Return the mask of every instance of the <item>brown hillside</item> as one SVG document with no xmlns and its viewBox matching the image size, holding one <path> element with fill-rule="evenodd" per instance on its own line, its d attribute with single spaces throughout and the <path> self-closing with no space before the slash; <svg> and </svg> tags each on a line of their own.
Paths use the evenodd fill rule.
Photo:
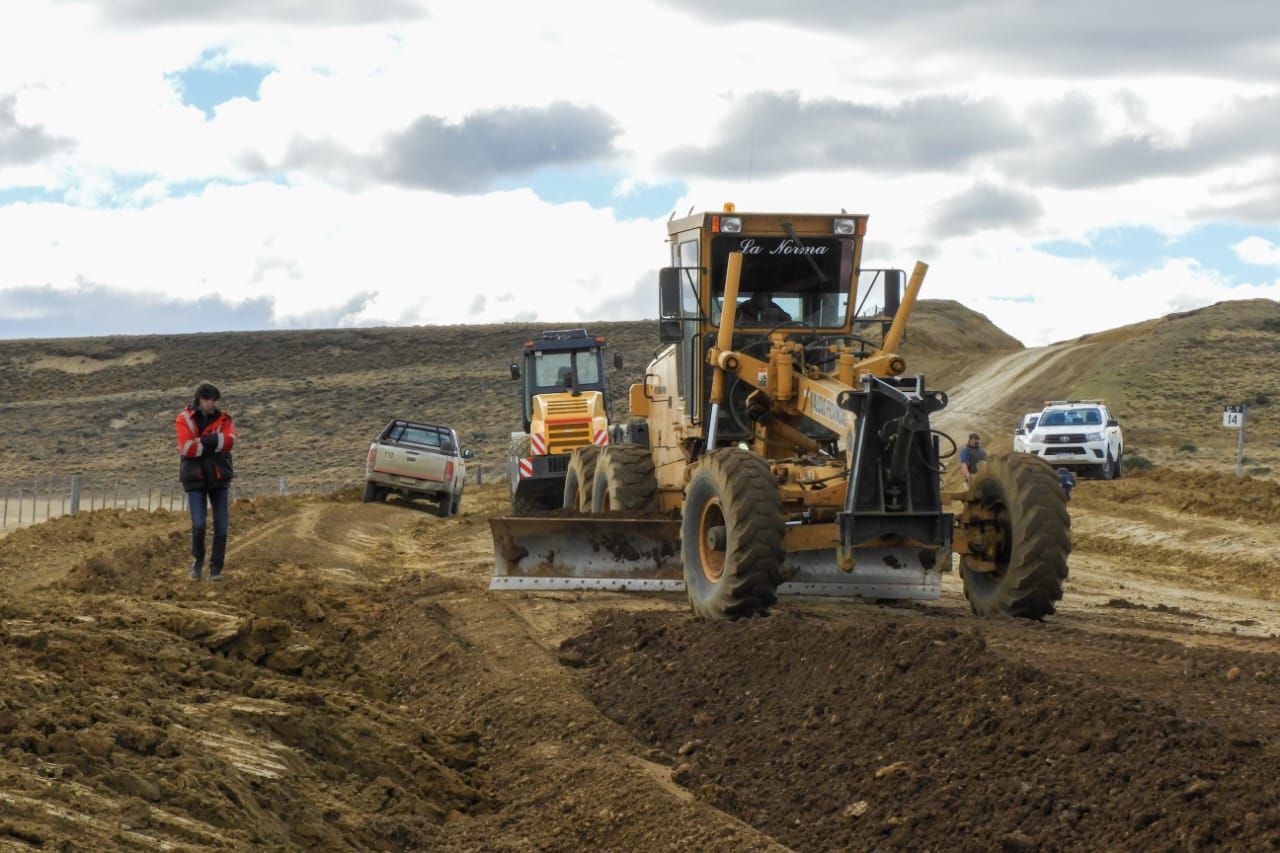
<svg viewBox="0 0 1280 853">
<path fill-rule="evenodd" d="M 169 481 L 174 475 L 172 419 L 201 379 L 217 383 L 243 437 L 236 468 L 240 477 L 266 482 L 283 474 L 293 482 L 326 481 L 359 476 L 368 439 L 390 418 L 403 416 L 442 420 L 455 426 L 489 472 L 504 471 L 509 433 L 520 428 L 517 388 L 506 368 L 524 341 L 542 329 L 580 326 L 582 322 L 223 333 L 0 342 L 0 485 L 81 470 L 100 479 L 120 478 L 146 483 Z M 921 301 L 904 348 L 913 372 L 924 371 L 935 387 L 939 376 L 956 375 L 970 357 L 1020 346 L 983 317 L 952 301 Z M 625 415 L 627 390 L 659 347 L 655 321 L 585 324 L 625 357 L 625 368 L 610 372 L 611 396 L 619 414 Z"/>
<path fill-rule="evenodd" d="M 1246 471 L 1266 475 L 1280 469 L 1280 422 L 1280 302 L 1262 299 L 1225 302 L 1080 339 L 1104 344 L 1106 355 L 1094 359 L 1091 368 L 1073 387 L 1074 394 L 1107 398 L 1123 422 L 1130 446 L 1160 463 L 1193 468 L 1223 469 L 1234 466 L 1237 432 L 1221 427 L 1223 407 L 1244 402 L 1250 406 L 1246 434 Z"/>
</svg>

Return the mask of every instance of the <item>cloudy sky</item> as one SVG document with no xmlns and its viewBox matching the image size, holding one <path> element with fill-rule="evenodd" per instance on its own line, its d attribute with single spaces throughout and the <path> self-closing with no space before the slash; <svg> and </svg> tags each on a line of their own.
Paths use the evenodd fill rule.
<svg viewBox="0 0 1280 853">
<path fill-rule="evenodd" d="M 666 262 L 664 221 L 672 212 L 714 208 L 869 213 L 868 266 L 931 265 L 924 296 L 963 301 L 1031 345 L 1228 299 L 1280 296 L 1280 15 L 1272 2 L 954 0 L 901 3 L 824 0 L 634 0 L 630 3 L 373 0 L 37 0 L 0 10 L 0 337 L 396 324 L 621 319 L 656 315 L 656 270 Z"/>
</svg>

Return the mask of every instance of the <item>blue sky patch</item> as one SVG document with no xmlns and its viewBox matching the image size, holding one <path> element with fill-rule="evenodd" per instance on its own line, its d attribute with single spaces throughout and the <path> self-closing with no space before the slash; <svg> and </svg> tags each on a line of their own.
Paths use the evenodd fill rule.
<svg viewBox="0 0 1280 853">
<path fill-rule="evenodd" d="M 625 178 L 624 173 L 598 166 L 584 166 L 573 168 L 547 168 L 539 170 L 528 177 L 504 179 L 497 188 L 504 191 L 529 187 L 541 200 L 554 204 L 584 202 L 594 208 L 612 207 L 620 220 L 666 217 L 687 187 L 681 181 L 652 185 L 638 184 L 626 195 L 615 195 L 614 190 Z"/>
<path fill-rule="evenodd" d="M 1205 268 L 1217 272 L 1228 282 L 1234 284 L 1273 280 L 1275 268 L 1247 263 L 1237 256 L 1231 247 L 1249 237 L 1259 237 L 1274 244 L 1280 244 L 1280 227 L 1264 227 L 1227 223 L 1210 223 L 1172 237 L 1148 227 L 1119 227 L 1102 229 L 1089 235 L 1086 242 L 1063 240 L 1045 242 L 1033 246 L 1036 250 L 1058 257 L 1077 259 L 1093 258 L 1119 276 L 1127 277 L 1160 267 L 1173 258 L 1192 258 Z"/>
<path fill-rule="evenodd" d="M 213 118 L 215 106 L 239 97 L 258 100 L 260 84 L 274 68 L 248 64 L 227 62 L 225 54 L 216 50 L 206 50 L 197 62 L 184 70 L 165 75 L 179 92 L 184 104 L 203 110 L 207 118 Z"/>
<path fill-rule="evenodd" d="M 0 188 L 0 207 L 13 204 L 22 203 L 36 204 L 41 203 L 60 203 L 64 201 L 64 191 L 35 186 L 20 186 L 18 187 Z"/>
</svg>

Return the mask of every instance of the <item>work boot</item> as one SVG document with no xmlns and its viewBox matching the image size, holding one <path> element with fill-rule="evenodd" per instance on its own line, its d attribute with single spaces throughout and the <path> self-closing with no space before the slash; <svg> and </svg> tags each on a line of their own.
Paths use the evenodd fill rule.
<svg viewBox="0 0 1280 853">
<path fill-rule="evenodd" d="M 190 578 L 193 580 L 201 580 L 205 555 L 205 531 L 202 527 L 201 529 L 192 531 L 192 547 L 191 552 L 193 557 L 193 561 L 190 568 Z"/>
<path fill-rule="evenodd" d="M 223 580 L 222 571 L 225 558 L 227 539 L 226 535 L 219 536 L 215 534 L 213 541 L 208 580 L 212 582 L 219 582 Z"/>
</svg>

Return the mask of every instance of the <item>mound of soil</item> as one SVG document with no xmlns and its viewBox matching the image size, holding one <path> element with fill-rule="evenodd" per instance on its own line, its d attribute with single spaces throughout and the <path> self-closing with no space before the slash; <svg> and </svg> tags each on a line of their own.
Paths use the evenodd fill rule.
<svg viewBox="0 0 1280 853">
<path fill-rule="evenodd" d="M 1099 496 L 1111 501 L 1148 506 L 1167 506 L 1186 513 L 1266 523 L 1280 522 L 1280 482 L 1248 476 L 1238 479 L 1232 474 L 1198 470 L 1181 470 L 1166 468 L 1154 468 L 1148 471 L 1138 472 L 1107 484 L 1104 492 L 1098 491 Z"/>
<path fill-rule="evenodd" d="M 1012 661 L 989 648 L 978 628 L 965 632 L 917 624 L 882 623 L 833 628 L 817 617 L 784 612 L 764 620 L 710 624 L 668 614 L 606 612 L 583 634 L 566 642 L 566 654 L 588 668 L 589 691 L 602 711 L 669 756 L 674 778 L 698 797 L 799 850 L 895 848 L 926 849 L 1165 849 L 1216 845 L 1255 849 L 1280 845 L 1280 808 L 1275 745 L 1249 732 L 1191 721 L 1164 705 Z"/>
<path fill-rule="evenodd" d="M 231 579 L 219 589 L 185 580 L 187 535 L 162 513 L 85 513 L 15 534 L 0 546 L 0 581 L 19 569 L 13 557 L 41 542 L 121 540 L 69 565 L 63 576 L 29 595 L 0 601 L 0 847 L 10 838 L 51 849 L 138 849 L 171 845 L 244 849 L 397 849 L 435 847 L 449 818 L 489 811 L 492 801 L 474 772 L 480 751 L 477 731 L 436 729 L 405 707 L 390 704 L 383 680 L 359 662 L 382 602 L 380 595 L 333 584 L 309 569 L 276 560 L 266 537 L 327 500 L 284 500 L 237 508 L 237 534 L 259 543 L 253 554 L 235 552 Z"/>
</svg>

